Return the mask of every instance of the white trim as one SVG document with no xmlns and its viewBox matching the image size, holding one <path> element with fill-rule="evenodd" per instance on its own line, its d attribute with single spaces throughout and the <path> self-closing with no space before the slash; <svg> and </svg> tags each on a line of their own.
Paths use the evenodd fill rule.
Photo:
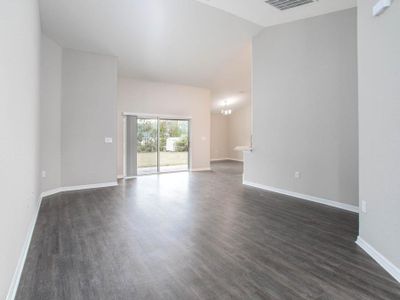
<svg viewBox="0 0 400 300">
<path fill-rule="evenodd" d="M 182 120 L 188 122 L 189 146 L 188 153 L 188 168 L 190 171 L 192 164 L 192 139 L 193 141 L 192 132 L 192 116 L 169 115 L 165 115 L 151 114 L 141 113 L 123 112 L 122 114 L 124 123 L 123 126 L 124 133 L 123 136 L 123 150 L 124 148 L 123 155 L 123 178 L 128 179 L 135 178 L 138 176 L 126 176 L 126 158 L 127 154 L 126 139 L 127 139 L 126 134 L 127 130 L 126 125 L 126 116 L 135 116 L 138 118 L 148 118 L 157 119 L 157 132 L 159 129 L 159 123 L 160 119 L 175 120 Z M 180 171 L 160 172 L 159 155 L 159 150 L 157 153 L 157 172 L 150 174 L 143 174 L 139 176 L 165 173 L 182 172 Z M 158 131 L 157 141 L 158 143 L 159 133 Z"/>
<path fill-rule="evenodd" d="M 119 184 L 116 182 L 108 182 L 104 183 L 101 183 L 84 185 L 72 186 L 66 187 L 62 187 L 61 190 L 62 192 L 69 191 L 75 191 L 80 190 L 93 189 L 107 187 L 117 186 Z"/>
<path fill-rule="evenodd" d="M 17 289 L 18 289 L 20 280 L 25 263 L 32 237 L 36 223 L 40 208 L 41 207 L 42 197 L 40 197 L 38 203 L 37 210 L 36 208 L 35 214 L 29 226 L 28 230 L 18 261 L 17 266 L 14 273 L 6 298 L 6 300 L 14 300 L 16 295 Z"/>
<path fill-rule="evenodd" d="M 146 113 L 125 112 L 124 112 L 121 114 L 124 116 L 136 116 L 139 118 L 157 118 L 166 119 L 185 120 L 191 120 L 192 118 L 191 116 L 173 115 L 152 114 Z"/>
<path fill-rule="evenodd" d="M 243 179 L 243 184 L 246 185 L 254 187 L 273 192 L 286 195 L 293 197 L 302 199 L 322 204 L 338 208 L 357 213 L 359 212 L 359 208 L 357 206 L 346 204 L 339 202 L 308 195 L 298 193 L 281 189 L 264 185 L 244 180 Z"/>
<path fill-rule="evenodd" d="M 117 175 L 117 179 L 123 179 L 124 177 L 124 175 L 120 174 L 122 175 Z"/>
<path fill-rule="evenodd" d="M 41 199 L 45 197 L 53 195 L 61 192 L 72 191 L 82 190 L 89 189 L 93 189 L 107 187 L 117 186 L 119 184 L 116 182 L 105 182 L 107 183 L 102 183 L 83 185 L 73 186 L 56 188 L 51 190 L 42 192 L 40 196 Z"/>
<path fill-rule="evenodd" d="M 356 243 L 359 246 L 370 256 L 383 268 L 393 277 L 400 283 L 400 269 L 397 267 L 378 251 L 363 239 L 362 237 L 358 236 Z"/>
<path fill-rule="evenodd" d="M 243 160 L 232 158 L 228 158 L 228 160 L 240 162 L 243 162 Z"/>
<path fill-rule="evenodd" d="M 56 188 L 54 189 L 42 192 L 40 196 L 42 198 L 53 195 L 59 193 L 63 191 L 62 188 Z"/>
<path fill-rule="evenodd" d="M 193 168 L 189 170 L 192 172 L 196 172 L 207 171 L 211 171 L 211 168 Z"/>
</svg>

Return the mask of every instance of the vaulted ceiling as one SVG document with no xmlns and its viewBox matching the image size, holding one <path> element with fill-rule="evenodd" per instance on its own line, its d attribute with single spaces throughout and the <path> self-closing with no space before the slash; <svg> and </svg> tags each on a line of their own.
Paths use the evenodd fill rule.
<svg viewBox="0 0 400 300">
<path fill-rule="evenodd" d="M 347 8 L 354 0 L 320 0 L 316 9 L 311 6 L 295 9 L 288 14 L 270 7 L 261 0 L 102 0 L 40 0 L 40 9 L 43 32 L 63 47 L 116 56 L 119 61 L 119 75 L 149 80 L 190 85 L 212 89 L 213 99 L 213 108 L 216 109 L 221 101 L 228 98 L 240 105 L 249 100 L 251 84 L 251 39 L 266 25 L 293 20 L 293 14 L 300 18 L 307 16 L 328 12 L 334 9 Z"/>
</svg>

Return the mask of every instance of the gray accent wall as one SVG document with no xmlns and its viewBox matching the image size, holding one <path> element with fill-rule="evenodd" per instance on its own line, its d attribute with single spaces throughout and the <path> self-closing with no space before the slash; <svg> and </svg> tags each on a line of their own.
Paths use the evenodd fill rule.
<svg viewBox="0 0 400 300">
<path fill-rule="evenodd" d="M 38 4 L 37 1 L 0 1 L 0 180 L 1 184 L 0 217 L 0 299 L 13 299 L 17 283 L 16 270 L 23 267 L 22 260 L 24 251 L 28 246 L 29 237 L 39 204 L 39 151 L 40 129 L 39 125 L 40 51 L 40 40 L 41 36 Z"/>
<path fill-rule="evenodd" d="M 41 134 L 40 141 L 40 170 L 45 172 L 46 176 L 41 178 L 41 192 L 47 191 L 61 187 L 61 89 L 62 49 L 57 43 L 42 34 L 41 49 L 41 69 L 40 92 L 40 130 Z"/>
<path fill-rule="evenodd" d="M 117 163 L 116 142 L 116 133 L 117 129 L 116 116 L 117 80 L 117 58 L 68 49 L 63 49 L 62 81 L 61 136 L 61 183 L 63 187 L 71 186 L 115 182 L 117 177 L 116 170 Z M 113 143 L 105 144 L 105 137 L 113 138 Z"/>
<path fill-rule="evenodd" d="M 348 204 L 358 206 L 358 137 L 357 114 L 357 55 L 356 8 L 267 28 L 253 39 L 253 141 L 254 151 L 245 155 L 245 167 L 244 180 L 258 184 Z M 298 180 L 294 175 L 297 170 L 302 173 Z"/>
<path fill-rule="evenodd" d="M 360 201 L 366 201 L 367 213 L 360 213 L 360 236 L 397 267 L 398 277 L 400 273 L 400 154 L 400 1 L 393 1 L 392 6 L 383 14 L 378 17 L 372 17 L 371 10 L 376 1 L 368 0 L 359 0 L 358 5 L 358 35 L 359 49 L 358 53 L 359 73 L 359 117 Z"/>
</svg>

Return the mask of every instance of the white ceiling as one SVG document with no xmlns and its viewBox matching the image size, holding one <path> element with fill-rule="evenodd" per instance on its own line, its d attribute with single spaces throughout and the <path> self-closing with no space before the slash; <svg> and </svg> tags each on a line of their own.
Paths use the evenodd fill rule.
<svg viewBox="0 0 400 300">
<path fill-rule="evenodd" d="M 251 40 L 264 26 L 306 17 L 354 6 L 355 0 L 320 0 L 317 4 L 283 13 L 265 4 L 263 0 L 88 0 L 40 0 L 40 11 L 43 32 L 63 47 L 116 56 L 119 60 L 119 75 L 148 80 L 190 85 L 212 89 L 213 110 L 217 110 L 220 104 L 227 98 L 234 109 L 249 100 L 251 84 Z"/>
<path fill-rule="evenodd" d="M 241 90 L 248 91 L 250 87 L 250 46 L 252 37 L 260 31 L 261 27 L 222 11 L 202 4 L 194 0 L 40 0 L 40 9 L 43 32 L 64 47 L 117 56 L 119 60 L 119 75 L 156 81 L 184 84 L 212 89 L 214 96 L 234 94 Z"/>
<path fill-rule="evenodd" d="M 265 0 L 196 0 L 200 2 L 225 11 L 244 19 L 260 25 L 264 27 L 280 24 L 329 13 L 354 7 L 357 5 L 357 0 L 317 0 L 313 3 L 282 11 L 281 11 L 266 3 Z"/>
</svg>

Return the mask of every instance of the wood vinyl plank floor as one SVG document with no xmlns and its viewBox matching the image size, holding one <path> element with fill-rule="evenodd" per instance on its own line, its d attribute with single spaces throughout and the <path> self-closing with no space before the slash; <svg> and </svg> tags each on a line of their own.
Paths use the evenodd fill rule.
<svg viewBox="0 0 400 300">
<path fill-rule="evenodd" d="M 235 162 L 212 163 L 212 172 L 177 173 L 147 176 L 119 182 L 119 186 L 115 187 L 63 193 L 43 199 L 16 298 L 20 300 L 71 299 L 75 300 L 148 299 L 332 299 L 400 299 L 400 285 L 355 244 L 358 231 L 358 214 L 241 185 L 243 164 Z"/>
</svg>

